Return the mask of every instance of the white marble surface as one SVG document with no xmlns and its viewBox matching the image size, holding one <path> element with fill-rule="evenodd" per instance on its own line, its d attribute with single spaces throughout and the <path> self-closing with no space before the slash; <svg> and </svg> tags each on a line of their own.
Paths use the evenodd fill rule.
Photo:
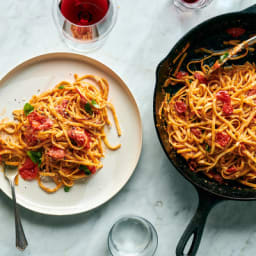
<svg viewBox="0 0 256 256">
<path fill-rule="evenodd" d="M 115 220 L 123 214 L 135 214 L 145 217 L 153 223 L 157 230 L 159 237 L 159 245 L 156 255 L 161 256 L 174 255 L 176 245 L 186 226 L 194 213 L 197 202 L 197 196 L 194 188 L 172 168 L 158 141 L 153 122 L 152 103 L 156 66 L 183 34 L 197 24 L 213 16 L 228 12 L 240 10 L 253 4 L 254 0 L 215 0 L 206 8 L 195 13 L 183 14 L 177 12 L 173 6 L 171 0 L 159 0 L 155 1 L 141 0 L 118 0 L 119 8 L 119 17 L 116 25 L 105 45 L 99 50 L 88 55 L 101 61 L 116 71 L 126 82 L 133 93 L 139 105 L 144 126 L 144 139 L 142 155 L 135 173 L 129 182 L 119 194 L 103 206 L 86 214 L 62 217 L 46 216 L 31 212 L 22 208 L 20 210 L 29 245 L 24 253 L 17 251 L 14 245 L 14 228 L 12 206 L 11 202 L 4 194 L 0 192 L 0 255 L 52 256 L 103 256 L 108 255 L 106 240 L 109 229 Z M 38 54 L 57 51 L 70 51 L 60 39 L 56 32 L 51 15 L 51 0 L 11 0 L 5 1 L 1 0 L 0 5 L 1 14 L 0 19 L 0 76 L 4 75 L 10 69 L 22 61 Z M 211 213 L 209 217 L 198 255 L 209 256 L 247 256 L 255 255 L 256 247 L 254 240 L 256 236 L 256 202 L 224 202 L 216 207 Z"/>
</svg>

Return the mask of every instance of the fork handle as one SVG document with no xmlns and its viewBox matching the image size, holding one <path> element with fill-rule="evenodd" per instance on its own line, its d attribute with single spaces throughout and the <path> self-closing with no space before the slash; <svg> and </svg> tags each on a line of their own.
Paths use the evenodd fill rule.
<svg viewBox="0 0 256 256">
<path fill-rule="evenodd" d="M 28 243 L 26 238 L 24 232 L 20 217 L 16 202 L 16 198 L 15 191 L 14 182 L 10 182 L 12 194 L 14 210 L 15 219 L 15 223 L 16 239 L 16 247 L 21 250 L 23 251 L 27 247 Z"/>
<path fill-rule="evenodd" d="M 256 36 L 254 36 L 250 38 L 246 41 L 249 46 L 255 44 L 256 42 Z"/>
</svg>

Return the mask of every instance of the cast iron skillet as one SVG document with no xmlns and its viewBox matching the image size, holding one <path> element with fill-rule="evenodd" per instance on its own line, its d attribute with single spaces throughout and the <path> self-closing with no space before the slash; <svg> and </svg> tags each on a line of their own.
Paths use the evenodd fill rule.
<svg viewBox="0 0 256 256">
<path fill-rule="evenodd" d="M 190 256 L 195 255 L 198 249 L 206 220 L 209 212 L 218 202 L 225 200 L 256 200 L 256 191 L 252 189 L 243 186 L 234 182 L 220 184 L 208 178 L 202 174 L 193 173 L 189 168 L 185 159 L 178 155 L 168 142 L 168 139 L 164 129 L 164 121 L 159 120 L 158 111 L 165 93 L 161 87 L 171 71 L 172 61 L 186 44 L 189 41 L 191 45 L 186 58 L 187 61 L 192 59 L 201 58 L 200 53 L 195 53 L 194 49 L 205 47 L 209 49 L 222 49 L 232 47 L 223 45 L 223 41 L 234 39 L 226 33 L 226 29 L 233 27 L 243 27 L 247 32 L 238 39 L 244 40 L 248 38 L 253 34 L 256 34 L 256 5 L 254 5 L 240 12 L 231 13 L 215 17 L 202 23 L 187 33 L 184 37 L 179 40 L 164 60 L 158 65 L 156 73 L 156 82 L 153 105 L 154 111 L 154 121 L 158 136 L 162 146 L 170 161 L 176 168 L 187 180 L 193 184 L 197 191 L 199 196 L 199 202 L 197 210 L 194 216 L 182 236 L 176 248 L 176 255 L 179 256 L 185 255 L 184 250 L 189 239 L 193 236 L 192 244 L 187 255 Z M 246 58 L 232 63 L 237 64 L 255 60 L 256 53 L 250 53 Z M 173 95 L 182 85 L 175 86 L 170 86 L 164 91 L 168 91 Z M 210 60 L 209 64 L 213 64 L 214 60 Z M 180 68 L 185 70 L 185 64 Z M 227 62 L 227 65 L 231 64 Z"/>
</svg>

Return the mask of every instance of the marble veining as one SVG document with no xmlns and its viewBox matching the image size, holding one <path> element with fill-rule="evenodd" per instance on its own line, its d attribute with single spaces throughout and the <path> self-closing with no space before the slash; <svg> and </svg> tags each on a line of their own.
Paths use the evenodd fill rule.
<svg viewBox="0 0 256 256">
<path fill-rule="evenodd" d="M 223 13 L 241 10 L 255 3 L 253 0 L 214 0 L 207 8 L 191 13 L 180 13 L 173 7 L 172 0 L 141 1 L 117 0 L 119 7 L 119 15 L 117 23 L 105 45 L 99 50 L 88 55 L 108 65 L 122 77 L 133 93 L 139 106 L 142 118 L 144 137 L 142 154 L 135 173 L 121 192 L 110 201 L 97 209 L 88 213 L 72 216 L 59 217 L 42 215 L 20 208 L 20 211 L 29 245 L 25 252 L 20 252 L 15 248 L 13 215 L 12 203 L 4 194 L 0 192 L 0 202 L 1 206 L 0 215 L 0 255 L 51 256 L 105 256 L 109 255 L 106 242 L 108 231 L 115 220 L 125 214 L 136 214 L 144 217 L 153 223 L 158 233 L 159 239 L 159 245 L 156 256 L 164 256 L 175 255 L 175 248 L 178 241 L 196 208 L 197 196 L 194 188 L 178 174 L 170 164 L 159 144 L 153 124 L 152 103 L 156 66 L 182 35 L 194 26 L 209 18 Z M 0 75 L 2 76 L 13 67 L 24 60 L 42 53 L 60 51 L 70 51 L 60 39 L 54 26 L 51 14 L 51 0 L 37 0 L 29 1 L 9 0 L 0 2 L 1 15 L 0 20 Z M 248 256 L 255 255 L 256 247 L 254 243 L 256 236 L 256 202 L 223 202 L 212 211 L 209 217 L 198 255 L 206 256 Z"/>
</svg>

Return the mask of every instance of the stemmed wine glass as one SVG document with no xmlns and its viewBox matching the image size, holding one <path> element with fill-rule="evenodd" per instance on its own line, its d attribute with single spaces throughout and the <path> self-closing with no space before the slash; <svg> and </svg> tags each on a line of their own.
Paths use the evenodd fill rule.
<svg viewBox="0 0 256 256">
<path fill-rule="evenodd" d="M 116 22 L 117 16 L 117 8 L 115 0 L 53 0 L 52 11 L 53 16 L 57 29 L 65 43 L 71 48 L 77 51 L 88 52 L 97 49 L 103 45 L 103 44 Z"/>
</svg>

